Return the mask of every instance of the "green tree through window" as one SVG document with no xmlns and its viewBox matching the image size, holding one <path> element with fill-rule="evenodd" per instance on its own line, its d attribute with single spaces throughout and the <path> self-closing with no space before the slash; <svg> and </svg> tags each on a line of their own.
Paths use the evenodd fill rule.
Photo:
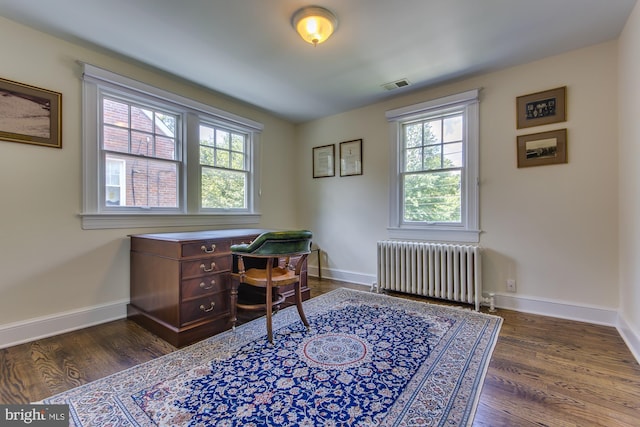
<svg viewBox="0 0 640 427">
<path fill-rule="evenodd" d="M 403 125 L 404 151 L 404 162 L 403 185 L 404 199 L 403 215 L 404 221 L 435 223 L 461 223 L 461 169 L 463 165 L 462 146 L 462 114 L 453 114 L 410 123 Z"/>
<path fill-rule="evenodd" d="M 247 203 L 246 197 L 247 175 L 247 139 L 246 135 L 207 125 L 200 125 L 200 132 L 201 196 L 201 208 L 232 209 L 244 209 Z"/>
</svg>

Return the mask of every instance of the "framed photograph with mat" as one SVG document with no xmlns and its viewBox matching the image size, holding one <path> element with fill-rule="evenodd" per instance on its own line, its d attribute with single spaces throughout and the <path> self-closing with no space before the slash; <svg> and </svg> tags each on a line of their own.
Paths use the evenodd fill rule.
<svg viewBox="0 0 640 427">
<path fill-rule="evenodd" d="M 567 121 L 566 120 L 566 86 L 518 97 L 516 98 L 517 118 L 517 129 Z"/>
<path fill-rule="evenodd" d="M 62 148 L 61 129 L 61 93 L 56 92 L 5 79 L 0 79 L 0 140 L 38 145 L 56 148 Z"/>
<path fill-rule="evenodd" d="M 517 136 L 517 162 L 518 168 L 545 165 L 567 163 L 567 128 L 553 131 Z"/>
</svg>

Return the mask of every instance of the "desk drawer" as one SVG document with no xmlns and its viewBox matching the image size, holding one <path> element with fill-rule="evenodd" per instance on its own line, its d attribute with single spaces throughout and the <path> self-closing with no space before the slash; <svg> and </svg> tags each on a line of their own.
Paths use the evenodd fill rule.
<svg viewBox="0 0 640 427">
<path fill-rule="evenodd" d="M 203 240 L 198 242 L 186 243 L 182 245 L 182 257 L 188 257 L 228 253 L 230 250 L 231 240 Z"/>
<path fill-rule="evenodd" d="M 192 261 L 183 261 L 181 264 L 182 276 L 183 278 L 207 275 L 228 271 L 231 265 L 231 256 L 222 256 L 220 257 L 215 257 L 200 259 Z"/>
<path fill-rule="evenodd" d="M 229 299 L 228 292 L 221 292 L 219 293 L 190 301 L 181 303 L 180 309 L 181 315 L 181 325 L 183 325 L 197 321 L 210 318 L 214 318 L 228 315 L 229 311 Z"/>
<path fill-rule="evenodd" d="M 229 273 L 221 273 L 182 281 L 182 300 L 186 300 L 195 298 L 210 294 L 216 293 L 228 289 L 229 277 Z"/>
</svg>

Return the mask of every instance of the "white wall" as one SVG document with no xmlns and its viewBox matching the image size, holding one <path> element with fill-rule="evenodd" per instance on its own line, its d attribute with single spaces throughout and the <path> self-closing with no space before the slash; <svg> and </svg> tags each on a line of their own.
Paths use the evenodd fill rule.
<svg viewBox="0 0 640 427">
<path fill-rule="evenodd" d="M 601 323 L 613 323 L 619 302 L 618 275 L 618 252 L 617 43 L 610 42 L 413 94 L 307 123 L 298 127 L 301 191 L 307 198 L 306 208 L 302 211 L 299 222 L 316 232 L 316 241 L 326 253 L 327 275 L 371 284 L 376 274 L 376 240 L 387 238 L 388 210 L 389 133 L 384 111 L 475 88 L 482 88 L 480 108 L 481 245 L 483 249 L 484 290 L 504 294 L 498 299 L 502 306 L 590 320 Z M 311 147 L 363 137 L 364 176 L 311 179 Z M 567 122 L 516 131 L 515 100 L 517 96 L 567 85 Z M 566 127 L 568 131 L 568 164 L 519 169 L 516 165 L 516 136 Z M 506 294 L 506 278 L 517 279 L 517 294 Z"/>
<path fill-rule="evenodd" d="M 81 209 L 81 85 L 79 60 L 87 62 L 265 124 L 261 137 L 263 164 L 262 182 L 263 196 L 261 201 L 262 217 L 261 227 L 285 228 L 296 225 L 295 205 L 285 191 L 296 173 L 288 166 L 296 160 L 292 148 L 296 131 L 293 125 L 256 109 L 163 74 L 146 69 L 112 56 L 62 41 L 0 17 L 0 55 L 3 59 L 0 68 L 0 77 L 48 89 L 62 93 L 63 149 L 57 149 L 0 141 L 0 347 L 38 333 L 40 326 L 45 334 L 55 318 L 67 316 L 60 324 L 72 328 L 77 321 L 100 321 L 106 317 L 122 315 L 129 298 L 129 234 L 156 231 L 147 229 L 107 230 L 82 230 L 78 214 Z M 97 317 L 82 310 L 99 308 L 103 311 Z M 26 327 L 35 318 L 42 321 L 34 328 Z"/>
<path fill-rule="evenodd" d="M 619 41 L 619 194 L 620 206 L 619 210 L 620 297 L 621 330 L 630 347 L 635 349 L 636 358 L 640 360 L 640 261 L 640 199 L 640 168 L 637 163 L 640 158 L 640 120 L 638 116 L 640 109 L 640 49 L 640 4 L 637 4 L 629 18 Z"/>
</svg>

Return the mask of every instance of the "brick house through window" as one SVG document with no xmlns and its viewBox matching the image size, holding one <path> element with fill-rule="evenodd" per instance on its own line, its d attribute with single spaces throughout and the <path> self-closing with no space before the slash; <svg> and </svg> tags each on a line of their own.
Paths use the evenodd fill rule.
<svg viewBox="0 0 640 427">
<path fill-rule="evenodd" d="M 122 101 L 105 97 L 103 101 L 103 146 L 105 161 L 106 206 L 149 207 L 174 208 L 178 207 L 178 173 L 180 156 L 176 134 L 179 124 L 179 116 Z"/>
</svg>

